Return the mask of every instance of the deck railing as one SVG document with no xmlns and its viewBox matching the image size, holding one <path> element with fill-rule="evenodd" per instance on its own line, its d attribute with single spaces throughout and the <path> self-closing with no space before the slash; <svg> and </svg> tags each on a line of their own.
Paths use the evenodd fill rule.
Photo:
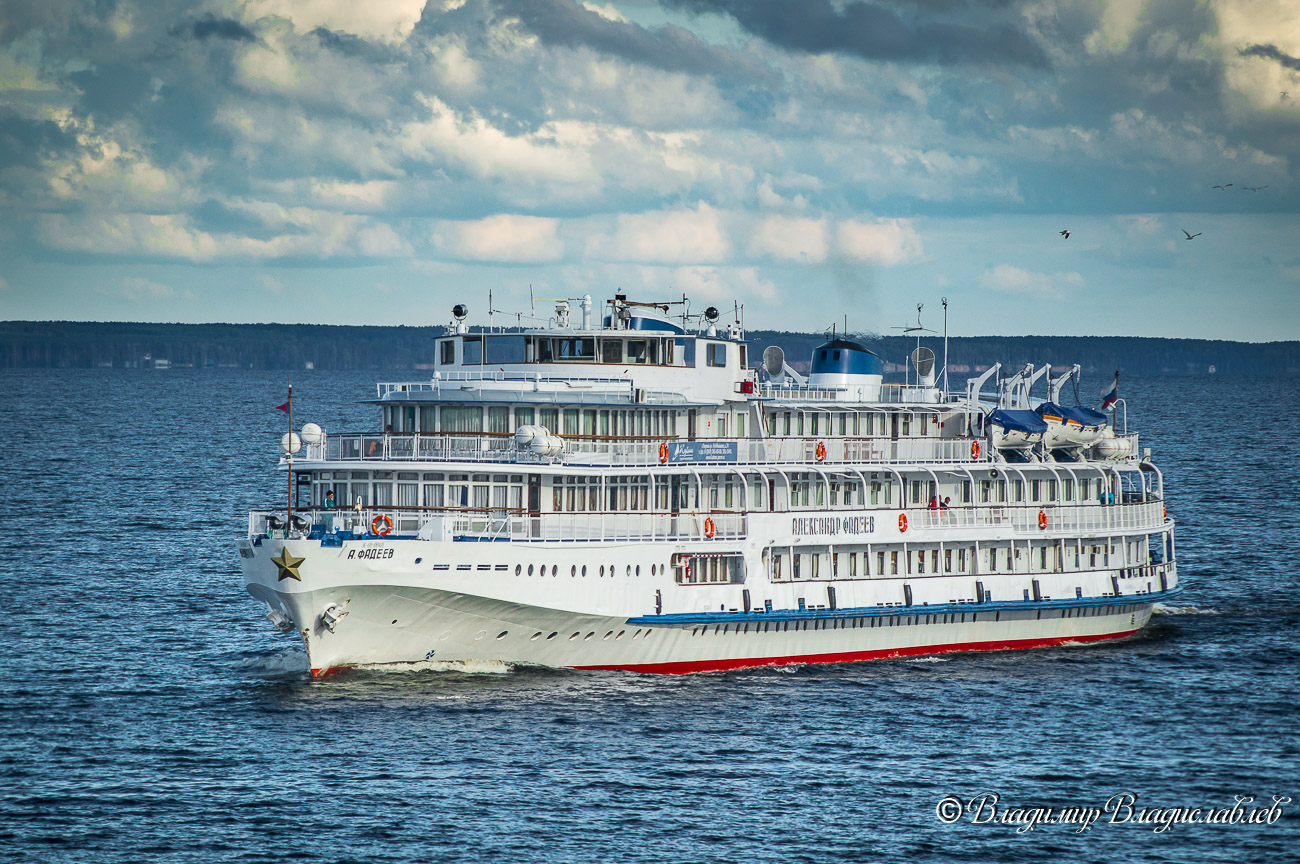
<svg viewBox="0 0 1300 864">
<path fill-rule="evenodd" d="M 519 511 L 389 506 L 333 509 L 308 508 L 295 511 L 295 524 L 285 525 L 285 511 L 260 510 L 249 512 L 249 537 L 344 533 L 373 536 L 376 525 L 399 535 L 418 535 L 437 540 L 596 541 L 725 540 L 746 538 L 751 514 L 730 512 L 579 512 L 531 514 Z M 1162 501 L 1152 501 L 1104 506 L 1095 504 L 959 507 L 942 510 L 913 508 L 830 511 L 783 511 L 780 516 L 823 515 L 873 515 L 879 526 L 874 534 L 860 542 L 936 542 L 956 530 L 972 528 L 1004 528 L 1021 537 L 1102 536 L 1159 531 L 1167 521 Z M 894 530 L 894 521 L 906 530 Z"/>
<path fill-rule="evenodd" d="M 393 434 L 337 433 L 328 435 L 321 443 L 307 445 L 298 459 L 314 461 L 350 461 L 474 462 L 611 466 L 649 466 L 666 462 L 765 464 L 805 463 L 830 466 L 896 464 L 1003 464 L 1003 459 L 981 440 L 970 438 L 902 437 L 812 438 L 778 437 L 762 439 L 709 438 L 691 442 L 656 436 L 629 437 L 563 436 L 565 452 L 557 457 L 541 456 L 516 443 L 512 434 L 445 433 L 441 434 Z M 1136 461 L 1138 435 L 1119 436 L 1131 441 L 1127 461 Z M 721 459 L 699 455 L 706 444 L 727 455 Z M 1065 470 L 1071 462 L 1048 462 Z M 666 460 L 661 445 L 669 447 Z"/>
</svg>

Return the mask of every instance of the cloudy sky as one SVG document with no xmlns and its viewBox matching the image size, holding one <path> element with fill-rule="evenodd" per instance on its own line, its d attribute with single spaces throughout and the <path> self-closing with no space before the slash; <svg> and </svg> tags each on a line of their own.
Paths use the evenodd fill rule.
<svg viewBox="0 0 1300 864">
<path fill-rule="evenodd" d="M 743 304 L 748 327 L 819 330 L 847 317 L 851 331 L 884 332 L 912 321 L 923 302 L 928 326 L 940 327 L 939 298 L 948 297 L 954 334 L 1122 334 L 1267 340 L 1300 338 L 1300 13 L 1295 0 L 720 0 L 206 0 L 8 0 L 0 6 L 0 319 L 443 324 L 453 302 L 467 302 L 480 323 L 491 288 L 497 310 L 528 311 L 530 285 L 537 296 L 691 297 L 694 306 Z"/>
</svg>

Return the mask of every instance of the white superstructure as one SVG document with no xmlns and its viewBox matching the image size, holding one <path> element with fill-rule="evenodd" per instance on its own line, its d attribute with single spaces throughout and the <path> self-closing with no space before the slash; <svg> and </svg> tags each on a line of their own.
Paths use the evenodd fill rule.
<svg viewBox="0 0 1300 864">
<path fill-rule="evenodd" d="M 268 616 L 281 632 L 303 636 L 314 674 L 358 664 L 470 660 L 672 672 L 1089 642 L 1131 635 L 1146 625 L 1154 603 L 1177 592 L 1172 522 L 1164 512 L 1162 475 L 1129 434 L 1096 412 L 1059 408 L 1060 377 L 1040 404 L 1030 392 L 1047 367 L 1000 378 L 997 364 L 956 395 L 937 387 L 933 355 L 921 348 L 905 384 L 885 383 L 881 359 L 856 342 L 835 338 L 815 350 L 806 380 L 772 348 L 754 370 L 739 323 L 722 327 L 712 307 L 698 320 L 667 315 L 669 304 L 636 304 L 619 295 L 596 323 L 587 297 L 575 327 L 563 302 L 551 327 L 521 332 L 470 332 L 463 307 L 433 346 L 435 372 L 424 381 L 378 385 L 382 432 L 335 434 L 310 423 L 283 442 L 296 506 L 251 512 L 247 537 L 239 542 L 247 590 L 270 607 Z"/>
</svg>

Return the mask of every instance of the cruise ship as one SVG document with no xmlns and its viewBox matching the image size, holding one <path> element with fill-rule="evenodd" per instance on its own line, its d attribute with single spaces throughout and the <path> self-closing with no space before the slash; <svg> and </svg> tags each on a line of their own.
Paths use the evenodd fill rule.
<svg viewBox="0 0 1300 864">
<path fill-rule="evenodd" d="M 835 333 L 796 372 L 777 346 L 751 354 L 740 320 L 725 324 L 715 307 L 693 315 L 686 303 L 637 303 L 620 294 L 595 308 L 590 296 L 559 301 L 546 325 L 522 330 L 469 326 L 463 304 L 431 345 L 432 377 L 377 385 L 378 426 L 372 431 L 333 431 L 312 422 L 290 430 L 281 441 L 279 467 L 289 475 L 284 505 L 252 511 L 239 548 L 246 590 L 265 604 L 276 631 L 304 641 L 313 677 L 348 667 L 433 661 L 483 661 L 587 669 L 674 673 L 1093 643 L 1134 636 L 1146 625 L 1156 604 L 1178 593 L 1173 521 L 1165 511 L 1163 475 L 1128 424 L 1122 400 L 1109 413 L 1061 404 L 1064 385 L 1078 382 L 1080 368 L 991 366 L 953 390 L 932 349 L 918 345 L 886 382 L 885 361 L 859 342 Z"/>
</svg>

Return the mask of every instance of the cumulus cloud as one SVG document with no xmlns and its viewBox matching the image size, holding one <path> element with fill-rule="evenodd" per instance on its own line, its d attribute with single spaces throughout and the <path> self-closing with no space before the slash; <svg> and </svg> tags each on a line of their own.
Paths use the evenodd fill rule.
<svg viewBox="0 0 1300 864">
<path fill-rule="evenodd" d="M 299 33 L 318 28 L 325 28 L 385 41 L 399 41 L 409 35 L 419 20 L 427 0 L 368 0 L 364 3 L 358 3 L 353 0 L 247 0 L 244 6 L 244 15 L 250 19 L 277 17 L 291 20 Z"/>
<path fill-rule="evenodd" d="M 795 218 L 771 216 L 760 221 L 754 230 L 749 247 L 750 254 L 781 260 L 818 264 L 825 262 L 828 253 L 827 224 L 825 219 Z"/>
<path fill-rule="evenodd" d="M 885 266 L 895 266 L 919 260 L 923 253 L 923 245 L 921 237 L 910 220 L 902 219 L 881 219 L 869 222 L 850 220 L 839 223 L 836 230 L 838 255 L 848 260 Z"/>
<path fill-rule="evenodd" d="M 560 260 L 564 253 L 564 245 L 558 234 L 559 221 L 554 219 L 510 214 L 500 214 L 480 220 L 467 222 L 441 222 L 434 231 L 432 238 L 435 248 L 446 257 L 463 260 L 512 263 L 551 262 Z"/>
<path fill-rule="evenodd" d="M 597 260 L 653 263 L 677 263 L 690 264 L 721 263 L 729 258 L 732 250 L 722 213 L 701 201 L 694 209 L 618 215 L 613 233 L 594 235 L 587 240 L 586 251 L 587 256 Z"/>
<path fill-rule="evenodd" d="M 1068 293 L 1084 284 L 1084 278 L 1077 272 L 1059 272 L 1050 274 L 1034 272 L 1009 265 L 999 265 L 982 273 L 979 279 L 980 287 L 1000 293 L 1024 296 L 1036 299 L 1055 300 L 1064 299 Z"/>
<path fill-rule="evenodd" d="M 123 280 L 116 293 L 120 297 L 131 302 L 144 304 L 178 299 L 185 300 L 194 300 L 194 294 L 188 289 L 178 290 L 167 285 L 147 279 L 135 277 L 128 277 Z"/>
<path fill-rule="evenodd" d="M 828 0 L 801 0 L 795 4 L 764 0 L 670 0 L 677 5 L 702 13 L 715 11 L 729 16 L 746 30 L 782 48 L 813 53 L 842 52 L 870 59 L 962 64 L 1019 65 L 1038 67 L 1047 66 L 1046 54 L 1026 30 L 1026 22 L 1015 15 L 1015 9 L 970 8 L 959 3 L 918 3 L 901 15 L 896 5 L 853 0 L 835 5 Z"/>
</svg>

